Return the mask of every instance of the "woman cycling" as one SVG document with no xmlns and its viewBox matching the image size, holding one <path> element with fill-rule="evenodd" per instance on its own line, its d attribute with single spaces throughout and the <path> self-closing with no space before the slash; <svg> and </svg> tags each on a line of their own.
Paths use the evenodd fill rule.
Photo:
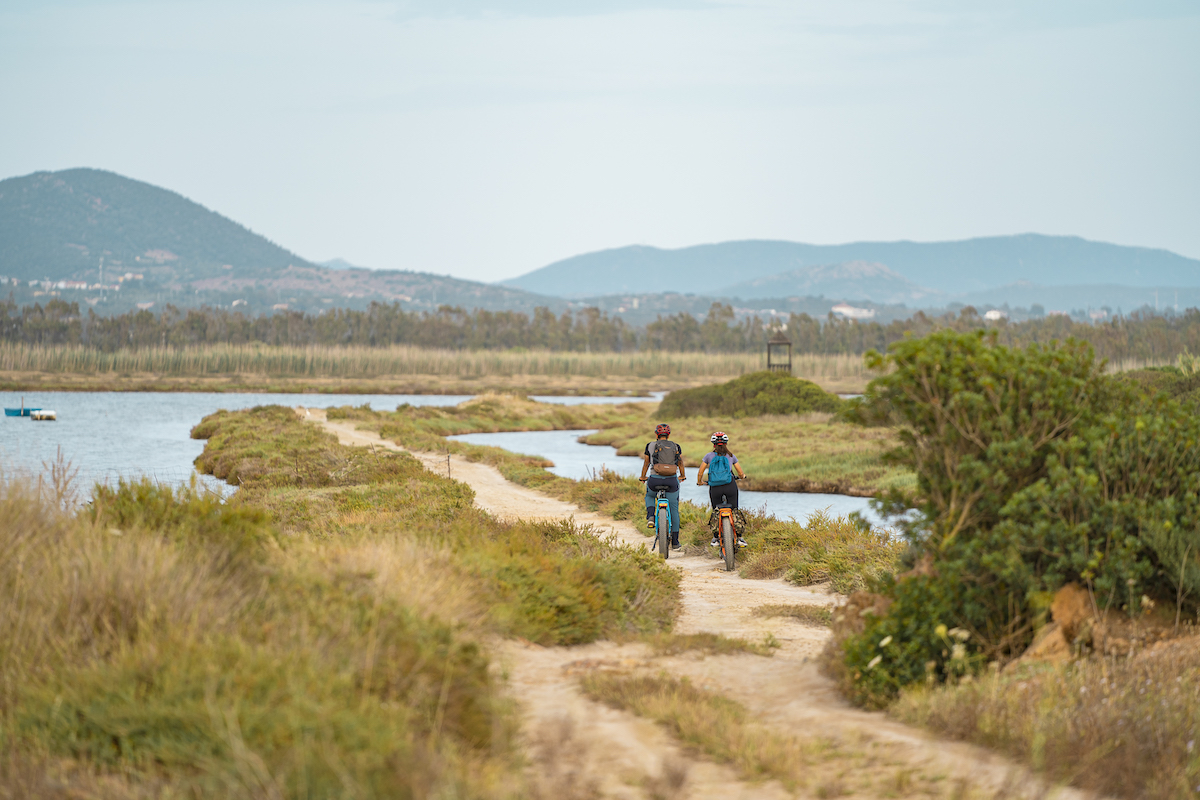
<svg viewBox="0 0 1200 800">
<path fill-rule="evenodd" d="M 714 450 L 704 456 L 697 479 L 697 484 L 702 485 L 707 474 L 708 478 L 710 501 L 714 510 L 720 505 L 723 498 L 734 510 L 738 510 L 738 491 L 734 476 L 735 471 L 739 478 L 745 478 L 745 474 L 738 463 L 738 458 L 728 450 L 728 434 L 717 430 L 710 438 Z M 739 531 L 738 546 L 747 546 Z M 715 532 L 710 545 L 718 546 L 719 542 Z"/>
</svg>

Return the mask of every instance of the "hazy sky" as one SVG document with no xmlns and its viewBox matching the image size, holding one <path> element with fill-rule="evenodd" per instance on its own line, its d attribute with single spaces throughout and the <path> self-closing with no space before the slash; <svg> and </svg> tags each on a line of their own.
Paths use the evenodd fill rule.
<svg viewBox="0 0 1200 800">
<path fill-rule="evenodd" d="M 1200 2 L 1090 0 L 920 1 L 629 0 L 336 2 L 0 0 L 0 177 L 79 166 L 102 168 L 173 189 L 316 261 L 339 256 L 366 266 L 424 270 L 483 280 L 507 278 L 581 252 L 636 243 L 671 247 L 741 238 L 771 238 L 820 243 L 873 239 L 935 240 L 1034 231 L 1164 248 L 1200 258 Z"/>
</svg>

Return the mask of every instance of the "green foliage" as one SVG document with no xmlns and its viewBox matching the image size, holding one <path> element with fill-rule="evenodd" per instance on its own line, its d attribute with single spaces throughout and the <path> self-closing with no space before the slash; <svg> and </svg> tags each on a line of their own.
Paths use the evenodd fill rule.
<svg viewBox="0 0 1200 800">
<path fill-rule="evenodd" d="M 826 392 L 813 383 L 784 373 L 769 371 L 761 371 L 746 375 L 724 384 L 673 391 L 665 397 L 657 413 L 664 419 L 683 417 L 723 415 L 737 418 L 770 414 L 799 414 L 811 412 L 833 412 L 838 410 L 841 402 L 836 396 Z"/>
<path fill-rule="evenodd" d="M 340 447 L 333 435 L 314 425 L 300 425 L 293 410 L 278 406 L 261 406 L 237 412 L 219 411 L 205 417 L 191 432 L 191 437 L 210 441 L 195 463 L 198 470 L 239 486 L 278 486 L 321 487 L 396 482 L 412 479 L 421 480 L 425 470 L 410 456 L 388 452 L 377 452 Z"/>
<path fill-rule="evenodd" d="M 229 548 L 232 554 L 256 551 L 271 537 L 268 515 L 261 509 L 235 502 L 226 502 L 215 493 L 198 490 L 194 484 L 188 487 L 173 487 L 144 478 L 140 480 L 119 479 L 118 486 L 96 485 L 89 513 L 94 524 L 117 533 L 137 529 L 174 537 L 183 543 L 200 541 L 220 544 Z"/>
<path fill-rule="evenodd" d="M 957 669 L 940 637 L 929 634 L 939 624 L 964 631 L 961 663 L 1014 657 L 1029 643 L 1048 595 L 1069 580 L 1088 585 L 1101 609 L 1125 607 L 1142 595 L 1169 602 L 1200 596 L 1200 564 L 1188 560 L 1200 544 L 1200 422 L 1164 394 L 1146 395 L 1135 381 L 1104 378 L 1087 345 L 1075 342 L 1012 351 L 980 335 L 943 332 L 893 346 L 887 357 L 869 356 L 874 367 L 891 371 L 871 384 L 866 402 L 855 411 L 863 420 L 886 419 L 900 424 L 902 446 L 889 457 L 917 472 L 917 490 L 910 498 L 895 492 L 881 505 L 898 512 L 911 502 L 918 512 L 901 523 L 911 543 L 910 562 L 919 568 L 886 586 L 893 603 L 886 614 L 843 643 L 846 665 L 859 685 L 853 690 L 863 702 L 880 703 L 923 675 L 926 663 L 939 680 Z M 873 653 L 873 643 L 891 636 L 888 652 Z"/>
<path fill-rule="evenodd" d="M 967 673 L 979 663 L 978 648 L 971 646 L 969 632 L 960 628 L 951 628 L 946 624 L 960 616 L 959 610 L 962 599 L 954 584 L 933 577 L 919 576 L 898 581 L 885 580 L 881 588 L 893 601 L 883 616 L 867 615 L 863 632 L 843 641 L 844 665 L 849 680 L 842 682 L 851 699 L 865 706 L 879 708 L 886 706 L 903 687 L 925 680 L 937 681 Z"/>
</svg>

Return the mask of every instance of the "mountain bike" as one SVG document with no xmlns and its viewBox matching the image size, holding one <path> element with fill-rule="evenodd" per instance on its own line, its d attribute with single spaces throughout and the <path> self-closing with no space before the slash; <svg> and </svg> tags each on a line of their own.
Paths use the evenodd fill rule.
<svg viewBox="0 0 1200 800">
<path fill-rule="evenodd" d="M 656 491 L 656 495 L 654 515 L 655 523 L 655 540 L 650 549 L 657 548 L 663 559 L 669 558 L 670 533 L 670 513 L 669 502 L 667 498 L 667 488 L 659 487 Z"/>
<path fill-rule="evenodd" d="M 727 571 L 733 571 L 735 567 L 735 555 L 737 547 L 737 532 L 733 514 L 733 509 L 723 493 L 721 502 L 717 505 L 716 510 L 719 516 L 718 523 L 719 534 L 718 539 L 722 557 Z M 734 481 L 739 479 L 735 474 Z"/>
<path fill-rule="evenodd" d="M 657 487 L 656 492 L 656 498 L 654 507 L 655 539 L 651 546 L 651 550 L 657 549 L 664 560 L 669 558 L 670 540 L 670 524 L 671 520 L 669 502 L 666 496 L 669 491 L 664 487 Z"/>
</svg>

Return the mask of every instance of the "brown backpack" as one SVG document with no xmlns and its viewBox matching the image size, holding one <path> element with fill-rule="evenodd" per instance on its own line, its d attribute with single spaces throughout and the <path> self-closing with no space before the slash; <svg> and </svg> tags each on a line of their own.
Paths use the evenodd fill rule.
<svg viewBox="0 0 1200 800">
<path fill-rule="evenodd" d="M 679 469 L 680 451 L 676 444 L 664 439 L 655 441 L 651 447 L 650 460 L 651 468 L 655 475 L 667 477 L 672 477 L 676 475 Z"/>
</svg>

